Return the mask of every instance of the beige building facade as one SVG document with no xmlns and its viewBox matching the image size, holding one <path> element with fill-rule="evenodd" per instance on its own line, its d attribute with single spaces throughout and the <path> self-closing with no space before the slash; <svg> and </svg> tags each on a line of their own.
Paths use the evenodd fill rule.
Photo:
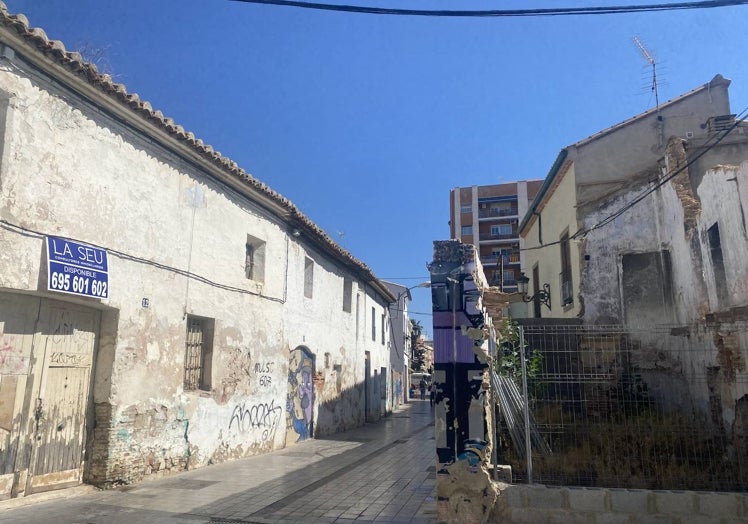
<svg viewBox="0 0 748 524">
<path fill-rule="evenodd" d="M 533 294 L 547 285 L 550 290 L 550 308 L 536 302 L 528 304 L 526 317 L 579 317 L 593 323 L 617 323 L 625 320 L 621 287 L 625 255 L 635 255 L 645 249 L 642 244 L 652 245 L 653 237 L 642 232 L 652 230 L 657 223 L 642 204 L 613 222 L 608 217 L 670 174 L 666 151 L 674 136 L 697 145 L 715 139 L 718 127 L 730 118 L 729 81 L 718 74 L 709 82 L 659 106 L 600 132 L 561 150 L 529 210 L 520 221 L 519 232 L 525 243 L 523 271 L 530 279 L 528 294 Z M 613 245 L 615 239 L 620 239 L 620 243 Z M 661 211 L 667 215 L 669 207 Z"/>
</svg>

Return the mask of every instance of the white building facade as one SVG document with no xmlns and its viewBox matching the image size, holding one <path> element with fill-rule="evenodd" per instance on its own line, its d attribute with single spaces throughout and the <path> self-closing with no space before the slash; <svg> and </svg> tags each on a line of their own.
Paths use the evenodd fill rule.
<svg viewBox="0 0 748 524">
<path fill-rule="evenodd" d="M 392 407 L 382 388 L 391 389 L 388 306 L 395 299 L 368 267 L 340 248 L 292 204 L 133 95 L 62 46 L 4 10 L 0 11 L 0 124 L 2 151 L 0 162 L 0 499 L 89 482 L 101 485 L 129 483 L 150 475 L 200 466 L 277 449 L 305 439 L 331 434 L 377 418 Z"/>
</svg>

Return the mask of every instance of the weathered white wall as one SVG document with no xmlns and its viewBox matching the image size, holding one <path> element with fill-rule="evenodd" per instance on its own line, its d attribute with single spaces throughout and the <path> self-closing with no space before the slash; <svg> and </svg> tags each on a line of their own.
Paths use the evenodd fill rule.
<svg viewBox="0 0 748 524">
<path fill-rule="evenodd" d="M 714 284 L 715 278 L 712 260 L 709 254 L 709 242 L 703 235 L 701 244 L 704 264 L 704 279 L 712 285 L 707 286 L 710 311 L 716 311 L 731 306 L 745 305 L 748 300 L 748 247 L 746 227 L 746 212 L 748 208 L 748 160 L 737 166 L 717 166 L 707 171 L 697 189 L 697 194 L 702 204 L 702 210 L 697 224 L 700 231 L 707 231 L 713 224 L 718 223 L 721 240 L 728 298 L 728 304 L 719 304 Z"/>
<path fill-rule="evenodd" d="M 0 70 L 0 93 L 9 100 L 0 176 L 0 218 L 29 230 L 94 244 L 110 250 L 110 297 L 101 301 L 56 294 L 55 298 L 105 310 L 93 393 L 97 419 L 96 442 L 91 458 L 94 481 L 127 482 L 157 471 L 195 466 L 280 447 L 297 440 L 289 414 L 289 361 L 295 348 L 303 345 L 315 355 L 315 434 L 322 435 L 364 423 L 364 351 L 370 351 L 372 372 L 389 366 L 388 341 L 381 342 L 381 317 L 388 303 L 340 262 L 317 251 L 305 236 L 292 237 L 285 224 L 192 166 L 48 82 L 40 73 L 30 78 L 7 63 Z M 44 237 L 0 228 L 0 289 L 48 295 L 43 257 Z M 183 391 L 186 314 L 215 318 L 211 391 Z M 266 241 L 265 275 L 262 284 L 245 278 L 244 264 L 246 235 Z M 304 298 L 304 257 L 314 260 L 314 298 Z M 353 278 L 355 296 L 350 314 L 342 309 L 344 275 Z M 371 340 L 371 307 L 376 311 L 376 341 Z M 185 277 L 186 270 L 221 286 Z M 143 297 L 150 301 L 148 309 L 141 306 Z"/>
</svg>

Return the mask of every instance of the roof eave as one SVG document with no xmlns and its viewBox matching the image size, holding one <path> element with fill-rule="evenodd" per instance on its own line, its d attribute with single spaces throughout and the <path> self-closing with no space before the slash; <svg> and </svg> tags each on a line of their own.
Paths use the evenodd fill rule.
<svg viewBox="0 0 748 524">
<path fill-rule="evenodd" d="M 532 219 L 537 210 L 539 205 L 544 202 L 546 195 L 553 183 L 568 155 L 568 149 L 564 148 L 558 154 L 545 179 L 532 204 L 523 218 L 519 226 L 519 233 L 521 236 Z"/>
</svg>

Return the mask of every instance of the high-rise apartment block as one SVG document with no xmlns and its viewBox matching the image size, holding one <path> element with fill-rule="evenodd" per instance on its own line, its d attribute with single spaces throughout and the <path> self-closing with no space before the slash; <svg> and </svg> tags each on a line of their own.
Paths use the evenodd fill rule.
<svg viewBox="0 0 748 524">
<path fill-rule="evenodd" d="M 517 281 L 522 265 L 522 240 L 519 235 L 518 226 L 543 183 L 542 179 L 490 185 L 455 188 L 450 191 L 450 237 L 477 246 L 484 271 L 490 285 L 500 287 L 503 292 L 517 292 Z"/>
</svg>

